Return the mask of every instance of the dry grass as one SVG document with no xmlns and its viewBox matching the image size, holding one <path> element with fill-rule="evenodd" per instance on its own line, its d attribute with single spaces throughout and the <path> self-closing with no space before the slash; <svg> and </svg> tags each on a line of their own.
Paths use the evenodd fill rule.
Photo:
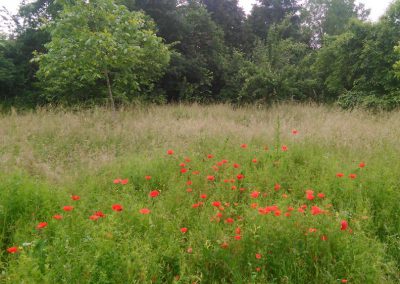
<svg viewBox="0 0 400 284">
<path fill-rule="evenodd" d="M 71 112 L 59 110 L 40 110 L 30 113 L 5 115 L 0 117 L 0 171 L 5 172 L 18 168 L 26 170 L 33 175 L 43 176 L 53 181 L 61 181 L 67 176 L 72 178 L 78 177 L 81 171 L 94 171 L 118 158 L 133 155 L 138 151 L 150 151 L 155 149 L 171 147 L 178 148 L 206 139 L 222 140 L 227 138 L 238 143 L 250 143 L 253 139 L 269 145 L 274 140 L 278 117 L 281 125 L 282 142 L 293 138 L 290 131 L 294 127 L 302 133 L 296 139 L 313 142 L 331 147 L 342 147 L 367 152 L 378 147 L 390 147 L 400 151 L 398 141 L 400 137 L 400 112 L 386 114 L 374 115 L 359 111 L 350 113 L 338 109 L 312 105 L 294 105 L 284 104 L 269 109 L 250 107 L 235 109 L 226 105 L 201 106 L 195 105 L 154 106 L 147 108 L 136 108 L 121 110 L 115 116 L 107 110 L 99 109 Z"/>
</svg>

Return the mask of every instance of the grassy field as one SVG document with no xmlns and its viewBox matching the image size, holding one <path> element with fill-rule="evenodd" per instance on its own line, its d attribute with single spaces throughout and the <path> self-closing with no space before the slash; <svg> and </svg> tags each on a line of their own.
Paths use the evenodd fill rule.
<svg viewBox="0 0 400 284">
<path fill-rule="evenodd" d="M 374 115 L 362 112 L 344 112 L 334 108 L 305 105 L 281 105 L 267 109 L 254 107 L 234 109 L 228 106 L 177 106 L 122 109 L 115 114 L 102 109 L 76 111 L 40 110 L 33 113 L 2 115 L 0 122 L 0 283 L 326 283 L 400 283 L 400 112 Z"/>
</svg>

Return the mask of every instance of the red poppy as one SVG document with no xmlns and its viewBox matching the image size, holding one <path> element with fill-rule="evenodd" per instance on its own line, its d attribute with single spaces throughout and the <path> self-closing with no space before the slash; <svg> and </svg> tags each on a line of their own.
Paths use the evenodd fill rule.
<svg viewBox="0 0 400 284">
<path fill-rule="evenodd" d="M 201 194 L 200 197 L 202 199 L 206 199 L 207 197 L 207 195 L 205 194 Z"/>
<path fill-rule="evenodd" d="M 317 194 L 318 198 L 322 198 L 321 199 L 325 198 L 325 194 L 323 193 L 319 193 Z"/>
<path fill-rule="evenodd" d="M 363 168 L 367 165 L 363 162 L 360 162 L 359 165 L 360 168 Z"/>
<path fill-rule="evenodd" d="M 150 180 L 152 177 L 148 175 L 146 175 L 145 178 L 146 180 Z"/>
<path fill-rule="evenodd" d="M 294 129 L 291 130 L 293 131 L 291 131 L 293 135 L 297 135 L 298 134 L 298 130 Z"/>
<path fill-rule="evenodd" d="M 235 221 L 234 220 L 233 218 L 227 218 L 225 221 L 226 222 L 224 223 L 231 224 Z"/>
<path fill-rule="evenodd" d="M 256 267 L 256 271 L 259 272 L 261 271 L 261 268 L 260 267 Z"/>
<path fill-rule="evenodd" d="M 253 163 L 257 163 L 258 162 L 256 158 L 253 158 L 252 161 Z"/>
<path fill-rule="evenodd" d="M 326 235 L 322 235 L 321 238 L 322 241 L 327 241 L 327 239 L 328 239 Z"/>
<path fill-rule="evenodd" d="M 122 179 L 121 182 L 122 185 L 126 185 L 127 184 L 129 180 L 127 179 Z"/>
<path fill-rule="evenodd" d="M 277 183 L 274 185 L 274 190 L 277 191 L 281 188 L 281 185 Z"/>
<path fill-rule="evenodd" d="M 190 246 L 187 250 L 187 254 L 188 252 L 189 254 L 193 252 L 193 250 Z"/>
<path fill-rule="evenodd" d="M 184 161 L 188 163 L 192 160 L 191 159 L 187 157 L 183 159 L 186 160 Z"/>
<path fill-rule="evenodd" d="M 118 204 L 114 204 L 113 206 L 112 204 L 112 210 L 119 212 L 123 210 L 123 209 L 122 205 Z"/>
<path fill-rule="evenodd" d="M 241 240 L 242 237 L 240 235 L 236 235 L 233 237 L 237 240 Z"/>
<path fill-rule="evenodd" d="M 75 201 L 80 200 L 80 196 L 76 195 L 72 195 L 71 198 L 71 199 Z"/>
<path fill-rule="evenodd" d="M 322 209 L 317 206 L 312 206 L 311 211 L 312 215 L 316 215 L 323 214 L 324 212 Z"/>
<path fill-rule="evenodd" d="M 53 219 L 60 220 L 63 218 L 62 215 L 57 215 L 59 214 L 55 215 L 54 214 Z"/>
<path fill-rule="evenodd" d="M 11 254 L 14 254 L 18 252 L 18 247 L 14 247 L 16 246 L 12 247 L 11 247 L 7 249 L 7 252 Z"/>
<path fill-rule="evenodd" d="M 353 173 L 349 175 L 349 176 L 350 179 L 354 179 L 358 176 L 357 175 Z"/>
<path fill-rule="evenodd" d="M 248 145 L 246 144 L 242 144 L 241 147 L 242 148 L 244 149 L 247 148 Z"/>
<path fill-rule="evenodd" d="M 180 163 L 179 166 L 181 167 L 185 167 L 187 165 L 184 163 Z"/>
<path fill-rule="evenodd" d="M 258 253 L 256 253 L 255 256 L 256 259 L 261 259 L 262 257 L 262 255 Z"/>
<path fill-rule="evenodd" d="M 193 181 L 189 180 L 185 183 L 188 185 L 192 185 L 192 182 Z"/>
<path fill-rule="evenodd" d="M 196 203 L 192 205 L 192 208 L 197 208 L 201 205 L 198 203 Z"/>
<path fill-rule="evenodd" d="M 234 168 L 239 168 L 241 166 L 239 164 L 235 163 L 233 165 Z"/>
<path fill-rule="evenodd" d="M 309 230 L 307 230 L 311 233 L 313 233 L 317 232 L 317 229 L 315 228 L 309 228 Z"/>
<path fill-rule="evenodd" d="M 348 222 L 346 220 L 342 220 L 341 223 L 341 229 L 342 231 L 347 230 L 348 226 Z"/>
<path fill-rule="evenodd" d="M 215 179 L 215 177 L 213 176 L 207 176 L 207 180 L 212 181 L 216 180 Z"/>
<path fill-rule="evenodd" d="M 341 283 L 347 283 L 349 281 L 347 279 L 343 279 L 342 278 Z"/>
<path fill-rule="evenodd" d="M 275 216 L 280 216 L 281 215 L 281 211 L 279 210 L 275 210 L 274 213 Z"/>
<path fill-rule="evenodd" d="M 46 227 L 47 227 L 48 223 L 46 222 L 41 222 L 35 227 L 38 229 L 42 229 Z"/>
<path fill-rule="evenodd" d="M 286 150 L 287 152 L 288 148 L 286 145 L 282 145 L 281 150 L 285 152 Z"/>
<path fill-rule="evenodd" d="M 157 197 L 160 193 L 159 191 L 155 190 L 154 190 L 150 192 L 149 195 L 152 199 L 153 198 Z"/>
<path fill-rule="evenodd" d="M 190 193 L 191 192 L 193 191 L 192 188 L 187 188 L 186 191 Z"/>
<path fill-rule="evenodd" d="M 342 173 L 338 173 L 337 172 L 336 177 L 340 178 L 344 176 L 344 174 Z"/>
<path fill-rule="evenodd" d="M 244 179 L 244 175 L 242 174 L 238 174 L 237 177 L 238 180 L 240 180 Z"/>
<path fill-rule="evenodd" d="M 71 211 L 75 208 L 72 206 L 64 206 L 63 209 L 65 211 Z"/>
<path fill-rule="evenodd" d="M 221 202 L 217 201 L 213 201 L 215 202 L 212 202 L 212 206 L 216 207 L 220 207 L 221 206 Z"/>
<path fill-rule="evenodd" d="M 185 168 L 183 168 L 179 171 L 182 173 L 186 173 L 188 170 Z"/>
<path fill-rule="evenodd" d="M 307 199 L 311 201 L 314 200 L 315 196 L 311 193 L 307 193 L 306 196 Z"/>
<path fill-rule="evenodd" d="M 193 171 L 192 174 L 195 175 L 199 175 L 200 173 L 200 171 Z"/>
<path fill-rule="evenodd" d="M 106 216 L 105 215 L 102 211 L 97 211 L 93 214 L 95 215 L 102 218 Z"/>
<path fill-rule="evenodd" d="M 242 228 L 238 227 L 235 229 L 235 233 L 238 235 L 242 234 L 241 233 L 241 229 Z"/>
<path fill-rule="evenodd" d="M 183 227 L 179 230 L 183 233 L 186 233 L 188 230 L 188 228 L 184 227 Z"/>
<path fill-rule="evenodd" d="M 225 242 L 224 242 L 220 245 L 221 247 L 221 248 L 225 249 L 229 247 L 229 244 Z"/>
<path fill-rule="evenodd" d="M 96 215 L 91 215 L 89 218 L 89 219 L 94 221 L 99 219 L 101 217 Z"/>
<path fill-rule="evenodd" d="M 254 191 L 250 194 L 251 198 L 258 198 L 260 194 L 260 192 L 256 191 Z"/>
<path fill-rule="evenodd" d="M 212 154 L 208 154 L 207 157 L 208 159 L 212 159 L 214 156 Z"/>
<path fill-rule="evenodd" d="M 115 184 L 119 184 L 121 181 L 121 179 L 114 179 L 113 183 Z"/>
<path fill-rule="evenodd" d="M 174 151 L 170 149 L 168 150 L 167 151 L 168 156 L 169 155 L 173 155 L 174 153 Z"/>
<path fill-rule="evenodd" d="M 145 215 L 150 213 L 151 211 L 147 208 L 143 208 L 139 210 L 140 213 Z"/>
</svg>

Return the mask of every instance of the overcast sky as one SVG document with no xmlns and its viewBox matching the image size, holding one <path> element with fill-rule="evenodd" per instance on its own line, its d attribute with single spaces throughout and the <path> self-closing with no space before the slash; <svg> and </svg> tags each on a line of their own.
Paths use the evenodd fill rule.
<svg viewBox="0 0 400 284">
<path fill-rule="evenodd" d="M 393 0 L 359 0 L 356 2 L 359 2 L 364 3 L 367 8 L 371 9 L 371 14 L 370 16 L 371 20 L 375 21 L 384 13 L 386 9 L 392 1 Z M 0 6 L 4 6 L 8 9 L 13 12 L 17 11 L 18 6 L 21 1 L 19 0 L 0 0 Z M 252 5 L 257 1 L 255 0 L 239 0 L 240 4 L 242 5 L 246 12 L 250 12 Z"/>
</svg>

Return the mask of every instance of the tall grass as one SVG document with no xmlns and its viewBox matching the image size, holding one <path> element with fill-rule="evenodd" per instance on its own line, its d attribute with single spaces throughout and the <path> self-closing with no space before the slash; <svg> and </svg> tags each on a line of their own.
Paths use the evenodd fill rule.
<svg viewBox="0 0 400 284">
<path fill-rule="evenodd" d="M 224 105 L 206 106 L 174 106 L 124 109 L 115 115 L 103 109 L 78 111 L 42 110 L 30 113 L 0 116 L 1 155 L 0 170 L 0 281 L 7 283 L 320 283 L 398 283 L 400 279 L 400 211 L 397 204 L 400 197 L 399 163 L 400 113 L 373 115 L 362 112 L 347 113 L 334 108 L 309 105 L 281 105 L 266 109 L 252 107 L 236 109 Z M 107 216 L 96 220 L 88 219 L 96 211 L 101 211 Z M 112 183 L 117 178 L 130 180 L 126 185 Z M 6 251 L 11 246 L 19 247 L 19 253 L 11 254 Z M 324 213 L 312 215 L 312 206 L 318 206 Z M 112 211 L 113 203 L 124 207 L 121 212 Z M 306 190 L 313 190 L 314 200 L 307 199 Z M 73 211 L 63 212 L 64 205 L 74 205 Z M 36 229 L 39 222 L 48 222 L 47 228 Z M 155 199 L 148 196 L 154 189 L 160 193 Z M 341 231 L 341 221 L 348 221 L 349 227 Z M 145 216 L 138 211 L 147 207 L 151 212 Z M 51 217 L 60 213 L 64 219 L 56 220 Z M 79 195 L 81 200 L 73 201 L 71 195 Z M 167 149 L 174 149 L 174 155 L 167 155 Z M 221 202 L 221 206 L 212 206 L 213 201 Z M 299 133 L 294 136 L 291 129 L 297 129 Z M 345 173 L 341 179 L 336 173 Z"/>
</svg>

